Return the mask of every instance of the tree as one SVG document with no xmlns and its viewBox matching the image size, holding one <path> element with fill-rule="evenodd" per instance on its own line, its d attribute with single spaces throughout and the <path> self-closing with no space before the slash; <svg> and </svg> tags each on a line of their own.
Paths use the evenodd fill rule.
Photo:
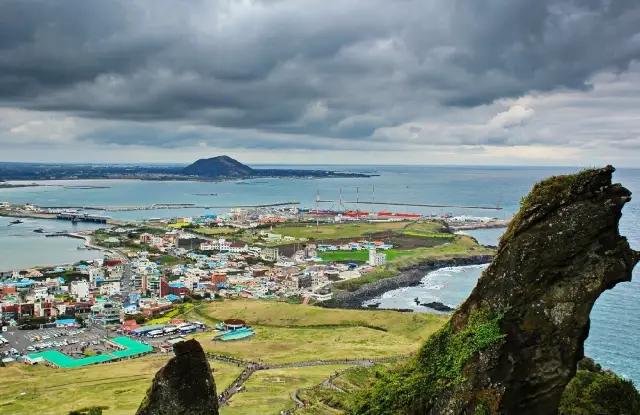
<svg viewBox="0 0 640 415">
<path fill-rule="evenodd" d="M 632 381 L 621 378 L 609 370 L 602 371 L 599 364 L 587 365 L 591 370 L 578 370 L 575 377 L 571 380 L 563 393 L 558 413 L 565 415 L 602 414 L 619 415 L 640 413 L 640 394 L 634 386 Z"/>
<path fill-rule="evenodd" d="M 80 327 L 85 327 L 85 323 L 84 319 L 81 315 L 77 314 L 75 316 L 76 323 L 77 322 Z"/>
</svg>

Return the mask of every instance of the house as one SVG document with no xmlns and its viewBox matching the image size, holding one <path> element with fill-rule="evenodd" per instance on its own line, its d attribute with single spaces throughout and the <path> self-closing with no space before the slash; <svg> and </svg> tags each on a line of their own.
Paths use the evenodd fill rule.
<svg viewBox="0 0 640 415">
<path fill-rule="evenodd" d="M 140 235 L 140 243 L 146 244 L 150 244 L 154 236 L 152 234 L 146 233 L 144 233 Z"/>
<path fill-rule="evenodd" d="M 246 243 L 236 242 L 234 242 L 229 245 L 228 252 L 233 253 L 242 253 L 247 252 L 248 248 L 248 247 Z"/>
</svg>

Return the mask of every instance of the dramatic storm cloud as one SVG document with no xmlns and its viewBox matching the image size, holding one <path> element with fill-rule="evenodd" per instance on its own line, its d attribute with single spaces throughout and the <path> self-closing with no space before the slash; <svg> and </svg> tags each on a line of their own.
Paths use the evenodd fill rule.
<svg viewBox="0 0 640 415">
<path fill-rule="evenodd" d="M 534 161 L 554 157 L 576 164 L 582 156 L 598 162 L 597 155 L 625 161 L 631 152 L 640 152 L 640 123 L 631 110 L 640 107 L 640 1 L 634 0 L 403 0 L 394 1 L 244 0 L 0 0 L 0 152 L 19 159 L 56 157 L 64 148 L 99 150 L 105 158 L 124 149 L 137 154 L 130 159 L 168 160 L 176 157 L 174 149 L 182 148 L 179 159 L 220 152 L 243 155 L 253 160 L 286 161 L 286 154 L 296 154 L 296 161 L 353 161 L 353 152 L 369 150 L 362 162 L 431 162 L 430 155 L 441 153 L 459 161 L 490 162 L 517 155 Z M 343 159 L 332 157 L 334 153 L 352 153 Z"/>
</svg>

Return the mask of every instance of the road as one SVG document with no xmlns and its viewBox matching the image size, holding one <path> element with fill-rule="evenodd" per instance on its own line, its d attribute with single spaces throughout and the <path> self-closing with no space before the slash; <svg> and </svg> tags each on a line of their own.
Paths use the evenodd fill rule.
<svg viewBox="0 0 640 415">
<path fill-rule="evenodd" d="M 123 275 L 121 281 L 121 291 L 123 304 L 125 307 L 130 304 L 129 295 L 133 287 L 132 286 L 133 283 L 132 278 L 132 269 L 131 262 L 128 258 L 124 257 L 124 264 Z"/>
</svg>

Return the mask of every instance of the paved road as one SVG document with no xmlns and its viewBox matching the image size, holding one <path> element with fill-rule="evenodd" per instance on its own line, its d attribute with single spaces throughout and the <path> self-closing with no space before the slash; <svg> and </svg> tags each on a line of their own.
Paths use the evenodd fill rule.
<svg viewBox="0 0 640 415">
<path fill-rule="evenodd" d="M 132 274 L 132 269 L 131 262 L 128 258 L 124 257 L 124 266 L 123 275 L 121 281 L 121 289 L 122 299 L 124 306 L 128 306 L 130 302 L 129 295 L 133 287 Z"/>
</svg>

